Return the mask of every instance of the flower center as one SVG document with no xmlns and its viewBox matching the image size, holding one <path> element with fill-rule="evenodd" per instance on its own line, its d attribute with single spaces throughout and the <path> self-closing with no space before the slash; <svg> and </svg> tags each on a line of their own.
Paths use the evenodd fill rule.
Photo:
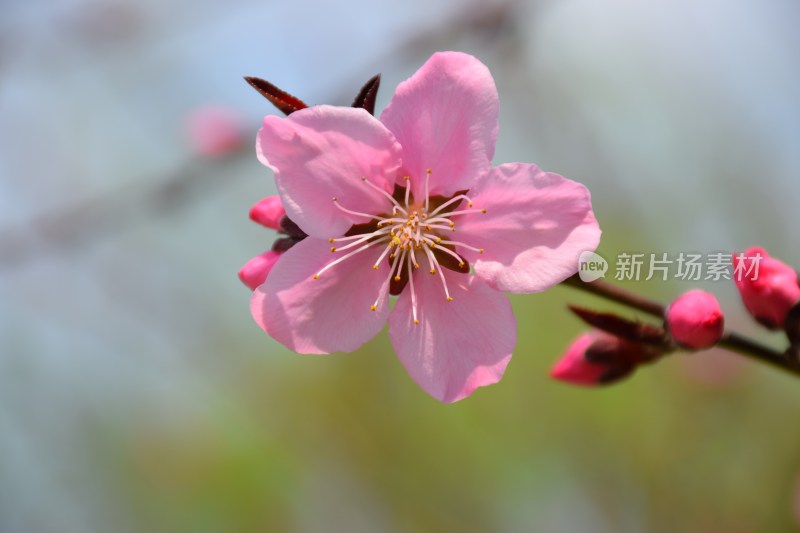
<svg viewBox="0 0 800 533">
<path fill-rule="evenodd" d="M 486 213 L 485 209 L 475 208 L 469 197 L 463 193 L 456 193 L 452 198 L 429 197 L 428 184 L 431 172 L 428 168 L 425 175 L 424 199 L 419 200 L 412 198 L 409 175 L 403 178 L 406 183 L 405 189 L 397 188 L 393 196 L 364 178 L 360 178 L 364 184 L 378 191 L 387 198 L 389 210 L 385 214 L 375 215 L 353 211 L 342 206 L 337 198 L 332 198 L 336 207 L 346 213 L 368 218 L 372 222 L 355 225 L 342 237 L 329 239 L 332 254 L 346 252 L 314 274 L 315 280 L 330 268 L 364 251 L 377 246 L 383 246 L 383 250 L 373 265 L 374 270 L 379 271 L 385 259 L 388 266 L 388 277 L 392 294 L 399 294 L 408 283 L 411 299 L 414 324 L 420 323 L 417 317 L 417 297 L 414 286 L 413 271 L 420 268 L 420 262 L 427 265 L 430 275 L 439 275 L 446 300 L 452 301 L 442 267 L 466 273 L 470 271 L 467 261 L 455 251 L 457 246 L 481 253 L 484 248 L 477 248 L 451 238 L 456 231 L 458 216 L 470 213 Z M 380 294 L 371 308 L 375 312 L 380 301 Z"/>
</svg>

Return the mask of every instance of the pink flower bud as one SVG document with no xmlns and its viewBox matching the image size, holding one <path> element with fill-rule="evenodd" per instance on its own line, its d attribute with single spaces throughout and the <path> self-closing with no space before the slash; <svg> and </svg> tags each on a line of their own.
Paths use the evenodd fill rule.
<svg viewBox="0 0 800 533">
<path fill-rule="evenodd" d="M 187 135 L 190 145 L 198 154 L 208 157 L 218 157 L 228 155 L 244 146 L 245 137 L 240 117 L 231 109 L 224 107 L 209 106 L 195 109 L 188 116 L 186 122 Z"/>
<path fill-rule="evenodd" d="M 644 350 L 648 348 L 599 331 L 592 331 L 581 335 L 569 346 L 564 354 L 551 370 L 550 376 L 555 379 L 575 385 L 591 387 L 616 381 L 630 374 L 636 366 L 636 352 L 640 349 Z"/>
<path fill-rule="evenodd" d="M 256 203 L 251 209 L 249 213 L 250 219 L 268 228 L 277 230 L 281 229 L 280 224 L 281 219 L 285 216 L 285 211 L 283 207 L 279 196 L 269 196 Z"/>
<path fill-rule="evenodd" d="M 783 326 L 789 310 L 800 301 L 800 284 L 797 273 L 793 268 L 777 259 L 770 257 L 763 248 L 754 247 L 742 253 L 734 255 L 734 273 L 733 277 L 744 304 L 750 314 L 763 325 L 771 329 L 777 329 Z"/>
<path fill-rule="evenodd" d="M 254 290 L 264 283 L 269 273 L 275 265 L 281 254 L 282 253 L 270 250 L 249 260 L 238 273 L 239 279 L 248 287 L 252 290 Z"/>
<path fill-rule="evenodd" d="M 722 336 L 724 328 L 724 317 L 717 299 L 710 293 L 700 290 L 692 290 L 683 294 L 670 305 L 667 312 L 667 325 L 672 336 L 679 344 L 685 347 L 697 350 L 708 348 L 717 343 Z"/>
</svg>

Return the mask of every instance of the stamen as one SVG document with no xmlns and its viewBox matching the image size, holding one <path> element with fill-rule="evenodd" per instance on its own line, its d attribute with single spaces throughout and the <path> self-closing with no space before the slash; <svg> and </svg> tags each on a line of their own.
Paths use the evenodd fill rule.
<svg viewBox="0 0 800 533">
<path fill-rule="evenodd" d="M 402 180 L 406 181 L 405 202 L 405 205 L 406 209 L 408 209 L 409 205 L 410 195 L 410 177 L 408 176 L 404 176 Z"/>
<path fill-rule="evenodd" d="M 358 212 L 350 210 L 340 205 L 337 198 L 333 196 L 332 200 L 337 208 L 344 212 L 352 215 L 364 217 L 378 220 L 382 220 L 382 217 L 377 216 Z"/>
<path fill-rule="evenodd" d="M 410 246 L 410 257 L 411 263 L 415 269 L 419 268 L 419 264 L 417 262 L 416 257 L 414 251 L 414 246 Z"/>
<path fill-rule="evenodd" d="M 436 266 L 438 266 L 438 263 L 429 247 L 426 246 L 425 249 L 426 254 L 428 258 L 430 267 L 430 274 L 433 275 L 436 273 Z"/>
<path fill-rule="evenodd" d="M 463 267 L 465 263 L 463 258 L 455 252 L 445 247 L 435 244 L 431 245 L 436 249 L 440 250 L 450 255 L 459 261 L 459 267 Z"/>
<path fill-rule="evenodd" d="M 417 303 L 415 291 L 414 289 L 413 274 L 411 267 L 411 262 L 407 263 L 407 267 L 409 279 L 409 289 L 411 292 L 412 309 L 412 313 L 413 323 L 418 326 L 419 322 L 417 316 Z"/>
<path fill-rule="evenodd" d="M 452 198 L 438 207 L 432 212 L 427 216 L 433 217 L 437 215 L 441 211 L 450 205 L 451 205 L 457 201 L 464 200 L 468 202 L 469 207 L 472 207 L 472 202 L 468 196 L 462 194 Z"/>
<path fill-rule="evenodd" d="M 393 215 L 396 209 L 400 209 L 405 214 L 406 214 L 405 210 L 400 205 L 389 193 L 380 187 L 369 181 L 366 177 L 362 176 L 361 180 L 368 185 L 379 192 L 391 201 L 393 205 Z"/>
<path fill-rule="evenodd" d="M 443 287 L 447 301 L 452 301 L 452 297 L 450 296 L 447 284 L 445 279 L 443 270 L 441 266 L 432 251 L 426 245 L 425 250 L 427 255 L 431 266 L 430 272 L 432 275 L 438 273 L 442 282 Z"/>
<path fill-rule="evenodd" d="M 425 183 L 425 193 L 424 191 L 425 199 L 425 211 L 427 212 L 429 208 L 429 180 L 431 173 L 431 169 L 429 168 L 424 172 L 426 172 Z"/>
<path fill-rule="evenodd" d="M 358 240 L 363 238 L 365 234 L 358 234 L 356 235 L 348 236 L 337 238 L 330 238 L 328 239 L 330 243 L 341 243 L 339 242 Z M 387 228 L 381 228 L 380 233 L 381 235 L 385 235 L 389 232 L 386 231 Z M 374 232 L 369 235 L 375 235 L 379 234 L 378 232 Z"/>
<path fill-rule="evenodd" d="M 337 249 L 332 249 L 332 251 L 341 251 L 349 249 L 371 239 L 375 237 L 384 237 L 374 242 L 385 242 L 388 238 L 388 232 L 386 229 L 382 229 L 368 234 L 360 234 L 358 239 L 348 244 Z"/>
<path fill-rule="evenodd" d="M 444 216 L 450 217 L 451 216 L 467 214 L 473 213 L 477 213 L 486 214 L 487 210 L 484 208 L 476 208 L 474 209 L 469 209 L 454 211 L 447 213 Z"/>
<path fill-rule="evenodd" d="M 439 229 L 451 231 L 453 230 L 453 227 L 449 225 L 448 226 L 438 225 L 433 224 L 425 227 L 429 231 L 430 231 L 434 229 Z"/>
<path fill-rule="evenodd" d="M 448 241 L 442 241 L 442 244 L 448 244 L 462 247 L 479 253 L 483 253 L 485 249 L 481 248 L 477 248 L 458 241 L 452 241 L 446 240 Z"/>
<path fill-rule="evenodd" d="M 312 277 L 317 280 L 321 274 L 325 271 L 339 263 L 371 247 L 380 241 L 373 241 L 333 261 L 325 266 L 320 270 Z"/>
<path fill-rule="evenodd" d="M 373 266 L 374 270 L 378 270 L 380 264 L 386 256 L 392 249 L 394 244 L 390 241 L 378 259 Z"/>
<path fill-rule="evenodd" d="M 394 273 L 394 281 L 397 282 L 401 281 L 400 270 L 402 267 L 406 253 L 404 249 L 401 254 L 396 256 L 391 266 L 390 273 L 390 278 Z M 396 273 L 394 272 L 396 267 Z"/>
</svg>

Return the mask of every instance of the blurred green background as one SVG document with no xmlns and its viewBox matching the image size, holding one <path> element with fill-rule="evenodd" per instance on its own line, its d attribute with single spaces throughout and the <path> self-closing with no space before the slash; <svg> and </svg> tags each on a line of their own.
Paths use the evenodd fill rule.
<svg viewBox="0 0 800 533">
<path fill-rule="evenodd" d="M 393 353 L 385 331 L 355 354 L 296 356 L 263 334 L 248 315 L 249 292 L 235 277 L 241 264 L 269 247 L 273 235 L 247 220 L 249 206 L 275 191 L 270 172 L 257 162 L 252 145 L 264 114 L 276 112 L 240 78 L 260 75 L 311 103 L 347 104 L 370 75 L 384 74 L 377 107 L 436 50 L 457 49 L 477 55 L 494 74 L 501 98 L 501 128 L 495 162 L 529 161 L 589 185 L 604 235 L 599 251 L 609 259 L 621 252 L 716 252 L 761 245 L 790 264 L 800 265 L 797 241 L 800 162 L 800 5 L 794 0 L 531 0 L 368 2 L 156 0 L 3 0 L 0 14 L 0 532 L 359 532 L 363 531 L 720 532 L 793 531 L 800 520 L 800 380 L 721 352 L 681 355 L 639 371 L 631 380 L 604 390 L 581 390 L 548 380 L 548 369 L 582 327 L 564 308 L 566 302 L 612 308 L 566 288 L 513 299 L 521 338 L 503 381 L 451 406 L 436 403 L 411 382 Z M 243 147 L 226 157 L 206 158 L 187 142 L 185 122 L 194 109 L 211 104 L 227 107 L 242 117 Z M 782 339 L 760 331 L 748 321 L 731 282 L 699 284 L 719 296 L 730 325 L 777 347 Z M 652 281 L 625 285 L 664 302 L 697 284 Z"/>
</svg>

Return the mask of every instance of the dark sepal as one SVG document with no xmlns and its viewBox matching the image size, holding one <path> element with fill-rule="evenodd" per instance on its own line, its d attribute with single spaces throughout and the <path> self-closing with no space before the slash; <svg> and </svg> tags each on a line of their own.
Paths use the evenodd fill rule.
<svg viewBox="0 0 800 533">
<path fill-rule="evenodd" d="M 567 305 L 570 310 L 585 322 L 591 326 L 626 340 L 633 342 L 645 344 L 652 346 L 668 347 L 668 337 L 662 328 L 639 322 L 629 320 L 610 313 L 603 313 L 575 306 Z"/>
<path fill-rule="evenodd" d="M 619 338 L 609 337 L 603 337 L 595 340 L 586 351 L 584 357 L 587 362 L 604 366 L 606 370 L 599 379 L 599 383 L 604 384 L 609 384 L 617 381 L 631 374 L 636 367 L 638 362 L 635 358 L 631 358 L 627 344 L 627 342 Z"/>
<path fill-rule="evenodd" d="M 272 246 L 273 251 L 282 253 L 288 251 L 292 247 L 301 241 L 303 239 L 299 239 L 291 237 L 282 237 L 275 240 Z"/>
<path fill-rule="evenodd" d="M 607 385 L 618 382 L 632 374 L 636 367 L 633 365 L 620 364 L 620 365 L 611 366 L 605 373 L 600 376 L 599 383 L 603 385 Z"/>
<path fill-rule="evenodd" d="M 357 108 L 362 108 L 366 110 L 371 114 L 374 115 L 375 104 L 378 90 L 380 85 L 381 75 L 378 74 L 373 77 L 363 86 L 352 104 L 352 107 Z"/>
<path fill-rule="evenodd" d="M 300 229 L 298 225 L 286 216 L 283 216 L 279 223 L 281 232 L 299 241 L 308 236 Z"/>
<path fill-rule="evenodd" d="M 280 89 L 266 80 L 260 78 L 245 76 L 244 80 L 282 112 L 287 115 L 299 110 L 308 107 L 304 102 L 290 94 Z"/>
</svg>

